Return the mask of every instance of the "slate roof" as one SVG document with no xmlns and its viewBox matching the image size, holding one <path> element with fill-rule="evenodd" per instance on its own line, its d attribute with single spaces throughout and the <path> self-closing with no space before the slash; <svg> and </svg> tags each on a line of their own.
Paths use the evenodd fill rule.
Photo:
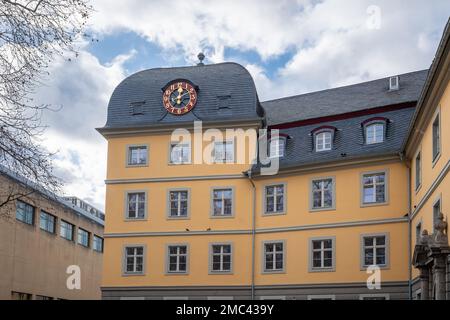
<svg viewBox="0 0 450 320">
<path fill-rule="evenodd" d="M 280 168 L 298 167 L 305 166 L 312 164 L 322 164 L 335 161 L 389 155 L 397 155 L 401 150 L 402 144 L 408 130 L 415 108 L 411 107 L 398 110 L 350 118 L 344 120 L 340 120 L 285 129 L 280 130 L 280 133 L 288 135 L 285 156 L 280 159 Z M 367 145 L 365 143 L 363 125 L 364 121 L 381 116 L 387 118 L 386 133 L 385 141 L 379 144 Z M 331 126 L 337 129 L 334 136 L 333 147 L 331 151 L 317 152 L 314 149 L 314 139 L 313 130 L 323 126 Z M 258 171 L 258 166 L 254 166 L 253 171 Z"/>
<path fill-rule="evenodd" d="M 273 125 L 297 121 L 364 110 L 383 106 L 399 104 L 407 102 L 418 101 L 422 89 L 427 78 L 428 70 L 424 70 L 399 75 L 400 87 L 399 91 L 389 91 L 389 78 L 385 78 L 368 82 L 337 88 L 295 96 L 263 102 L 261 103 L 266 112 L 268 125 Z"/>
<path fill-rule="evenodd" d="M 168 68 L 160 68 L 145 70 L 134 74 L 128 77 L 119 84 L 112 94 L 108 107 L 107 122 L 104 128 L 120 128 L 146 126 L 158 124 L 169 124 L 190 122 L 197 120 L 208 121 L 246 120 L 263 119 L 264 112 L 259 102 L 253 78 L 244 67 L 236 63 L 221 63 L 212 65 Z M 162 89 L 170 82 L 177 79 L 186 79 L 199 87 L 197 103 L 194 109 L 190 112 L 181 116 L 172 115 L 165 110 L 162 103 Z M 131 104 L 141 103 L 143 115 L 133 115 Z"/>
</svg>

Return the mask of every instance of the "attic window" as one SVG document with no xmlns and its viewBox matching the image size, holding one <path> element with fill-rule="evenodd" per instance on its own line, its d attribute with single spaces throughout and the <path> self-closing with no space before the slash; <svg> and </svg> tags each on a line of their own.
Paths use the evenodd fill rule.
<svg viewBox="0 0 450 320">
<path fill-rule="evenodd" d="M 270 150 L 270 157 L 273 158 L 281 158 L 285 156 L 286 143 L 287 137 L 284 136 L 280 136 L 276 138 L 275 137 L 271 139 L 269 144 Z"/>
<path fill-rule="evenodd" d="M 386 137 L 386 126 L 389 120 L 383 117 L 372 118 L 367 120 L 362 123 L 364 129 L 365 143 L 368 145 L 378 144 L 384 142 Z"/>
<path fill-rule="evenodd" d="M 144 113 L 143 107 L 145 103 L 146 102 L 134 102 L 130 104 L 131 111 L 132 115 L 143 115 Z"/>
<path fill-rule="evenodd" d="M 332 150 L 333 146 L 334 135 L 336 130 L 336 128 L 331 126 L 325 126 L 314 129 L 312 132 L 314 140 L 315 151 L 318 152 L 323 152 Z"/>
<path fill-rule="evenodd" d="M 395 91 L 399 90 L 399 77 L 397 76 L 393 76 L 389 78 L 389 90 L 391 91 Z"/>
</svg>

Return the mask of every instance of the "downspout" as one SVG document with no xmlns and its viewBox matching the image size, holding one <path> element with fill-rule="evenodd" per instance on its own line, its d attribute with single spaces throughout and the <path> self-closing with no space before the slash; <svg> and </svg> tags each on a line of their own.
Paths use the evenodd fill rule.
<svg viewBox="0 0 450 320">
<path fill-rule="evenodd" d="M 256 240 L 255 242 L 256 232 L 256 187 L 254 182 L 252 179 L 252 173 L 250 169 L 248 172 L 244 172 L 244 174 L 248 179 L 252 186 L 252 227 L 251 231 L 252 239 L 252 249 L 251 276 L 251 300 L 255 300 L 255 246 Z"/>
<path fill-rule="evenodd" d="M 412 208 L 411 201 L 412 200 L 411 193 L 412 182 L 411 179 L 411 167 L 406 160 L 403 153 L 400 153 L 400 159 L 404 163 L 408 170 L 408 175 L 407 173 L 408 178 L 407 184 L 408 190 L 407 189 L 408 198 L 408 274 L 408 292 L 409 300 L 412 300 L 412 251 L 411 253 L 412 247 L 412 229 L 411 212 Z"/>
</svg>

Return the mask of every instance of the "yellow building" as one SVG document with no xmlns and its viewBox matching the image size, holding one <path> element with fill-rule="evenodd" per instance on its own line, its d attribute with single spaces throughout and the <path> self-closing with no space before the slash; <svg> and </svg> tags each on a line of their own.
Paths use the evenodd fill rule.
<svg viewBox="0 0 450 320">
<path fill-rule="evenodd" d="M 108 140 L 108 156 L 104 266 L 102 292 L 104 299 L 403 299 L 417 297 L 424 283 L 412 266 L 415 240 L 412 235 L 419 220 L 423 229 L 433 232 L 432 209 L 436 196 L 440 195 L 442 212 L 445 212 L 445 174 L 448 170 L 448 151 L 444 146 L 450 134 L 444 124 L 439 127 L 439 159 L 431 162 L 432 130 L 436 117 L 430 118 L 429 113 L 437 114 L 441 125 L 449 117 L 448 68 L 448 27 L 432 69 L 339 88 L 260 103 L 253 80 L 245 68 L 234 63 L 145 70 L 127 78 L 116 88 L 109 103 L 107 124 L 98 131 Z M 421 187 L 416 191 L 411 182 L 416 171 L 421 171 Z M 420 149 L 421 170 L 415 170 L 415 159 Z"/>
</svg>

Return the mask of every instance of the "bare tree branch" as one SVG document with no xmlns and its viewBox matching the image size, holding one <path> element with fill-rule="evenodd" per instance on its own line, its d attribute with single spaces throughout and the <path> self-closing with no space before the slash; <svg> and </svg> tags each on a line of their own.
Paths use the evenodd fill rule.
<svg viewBox="0 0 450 320">
<path fill-rule="evenodd" d="M 35 89 L 43 83 L 48 75 L 47 68 L 54 58 L 69 53 L 78 56 L 74 44 L 78 37 L 82 36 L 85 25 L 92 9 L 87 0 L 0 0 L 0 165 L 9 170 L 30 180 L 33 184 L 53 192 L 59 192 L 61 184 L 58 178 L 54 176 L 52 163 L 51 159 L 53 155 L 40 145 L 40 139 L 46 127 L 41 122 L 42 113 L 50 109 L 49 105 L 36 105 L 32 98 Z M 12 194 L 0 199 L 0 207 L 11 201 L 15 201 L 19 195 Z"/>
</svg>

